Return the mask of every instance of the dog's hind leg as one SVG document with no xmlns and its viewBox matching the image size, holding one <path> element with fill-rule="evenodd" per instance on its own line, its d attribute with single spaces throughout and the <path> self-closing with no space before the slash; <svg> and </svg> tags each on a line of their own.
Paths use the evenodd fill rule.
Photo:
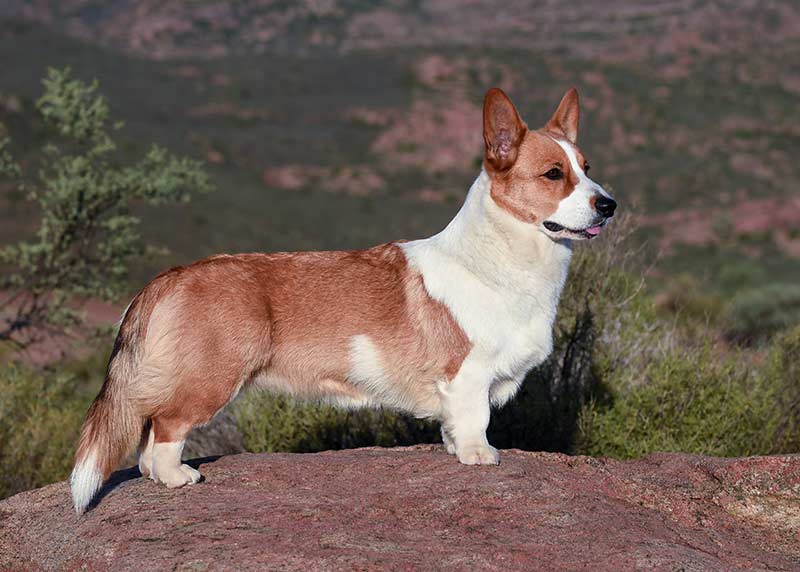
<svg viewBox="0 0 800 572">
<path fill-rule="evenodd" d="M 187 436 L 193 428 L 207 423 L 237 395 L 242 383 L 232 376 L 227 379 L 203 380 L 187 377 L 177 384 L 177 390 L 152 418 L 152 461 L 151 478 L 172 488 L 176 488 L 199 482 L 202 477 L 197 470 L 181 462 L 181 457 Z"/>
<path fill-rule="evenodd" d="M 151 477 L 154 481 L 164 484 L 170 488 L 176 488 L 199 482 L 201 478 L 200 473 L 195 469 L 181 462 L 181 456 L 187 436 L 193 425 L 187 425 L 184 421 L 162 417 L 158 417 L 153 419 L 153 427 L 152 468 Z"/>
</svg>

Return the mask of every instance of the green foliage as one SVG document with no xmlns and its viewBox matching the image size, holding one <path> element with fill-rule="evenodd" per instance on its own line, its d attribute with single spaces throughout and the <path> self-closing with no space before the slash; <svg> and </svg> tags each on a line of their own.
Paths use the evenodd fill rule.
<svg viewBox="0 0 800 572">
<path fill-rule="evenodd" d="M 628 391 L 620 391 L 609 405 L 592 404 L 584 410 L 581 420 L 581 451 L 588 454 L 628 458 L 638 457 L 656 451 L 676 451 L 725 456 L 738 456 L 796 451 L 800 445 L 800 368 L 797 364 L 800 357 L 800 327 L 793 332 L 777 340 L 772 348 L 767 365 L 758 369 L 738 355 L 721 359 L 713 356 L 708 348 L 689 352 L 681 348 L 650 364 L 640 385 Z"/>
<path fill-rule="evenodd" d="M 10 140 L 6 137 L 0 139 L 0 176 L 14 178 L 20 176 L 20 169 L 18 164 L 14 161 L 13 157 L 8 148 L 10 144 Z"/>
<path fill-rule="evenodd" d="M 30 342 L 33 332 L 53 327 L 60 329 L 81 323 L 81 317 L 75 308 L 75 299 L 92 297 L 115 302 L 129 288 L 126 279 L 131 263 L 149 251 L 137 232 L 138 218 L 132 214 L 131 207 L 140 202 L 152 204 L 187 201 L 193 192 L 207 192 L 211 187 L 199 162 L 171 156 L 155 145 L 138 162 L 128 166 L 115 165 L 115 144 L 110 133 L 120 126 L 110 124 L 109 109 L 105 98 L 97 93 L 97 83 L 86 84 L 71 77 L 69 70 L 50 69 L 44 81 L 44 93 L 37 103 L 38 109 L 53 133 L 55 142 L 44 147 L 38 178 L 33 182 L 17 182 L 41 211 L 41 223 L 35 239 L 0 249 L 0 265 L 8 270 L 0 279 L 0 288 L 9 294 L 0 306 L 10 316 L 0 331 L 0 340 L 9 340 L 23 346 Z M 7 152 L 7 141 L 0 141 L 0 173 L 15 176 L 21 171 Z"/>
<path fill-rule="evenodd" d="M 800 285 L 775 283 L 762 287 L 742 290 L 734 296 L 729 306 L 727 314 L 727 333 L 732 339 L 742 342 L 762 342 L 769 339 L 773 335 L 792 326 L 800 323 Z"/>
<path fill-rule="evenodd" d="M 6 366 L 0 370 L 0 498 L 25 490 L 63 479 L 69 474 L 80 427 L 85 413 L 93 397 L 96 386 L 82 384 L 78 376 L 67 374 L 56 375 L 13 366 Z"/>
<path fill-rule="evenodd" d="M 763 451 L 764 444 L 759 434 L 761 405 L 752 400 L 748 391 L 749 371 L 733 362 L 720 365 L 714 363 L 708 351 L 687 356 L 675 354 L 653 363 L 646 372 L 647 381 L 627 392 L 619 392 L 608 410 L 593 404 L 584 412 L 582 420 L 583 443 L 581 449 L 588 454 L 626 458 L 637 457 L 655 451 L 678 451 L 733 456 Z"/>
<path fill-rule="evenodd" d="M 668 280 L 663 290 L 659 295 L 657 301 L 657 308 L 661 316 L 670 319 L 675 319 L 680 326 L 688 333 L 695 335 L 707 330 L 709 326 L 716 326 L 722 321 L 725 309 L 724 303 L 720 296 L 706 288 L 691 274 L 682 273 Z"/>
<path fill-rule="evenodd" d="M 366 409 L 350 411 L 325 404 L 300 402 L 288 397 L 261 392 L 254 392 L 244 397 L 234 408 L 238 425 L 243 434 L 246 449 L 253 452 L 313 452 L 325 450 L 372 446 L 396 446 L 438 441 L 440 436 L 437 424 L 418 420 L 384 409 L 372 410 Z"/>
<path fill-rule="evenodd" d="M 773 343 L 767 361 L 761 372 L 761 384 L 772 389 L 773 399 L 769 405 L 777 411 L 771 413 L 772 424 L 769 428 L 773 445 L 772 452 L 800 452 L 800 325 L 780 336 Z"/>
</svg>

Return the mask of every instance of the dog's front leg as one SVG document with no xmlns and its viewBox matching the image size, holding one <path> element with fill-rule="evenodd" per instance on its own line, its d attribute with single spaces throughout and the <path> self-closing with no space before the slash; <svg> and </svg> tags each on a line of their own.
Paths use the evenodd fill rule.
<svg viewBox="0 0 800 572">
<path fill-rule="evenodd" d="M 453 439 L 451 443 L 460 462 L 467 465 L 484 464 L 499 464 L 498 451 L 488 443 L 486 432 L 490 417 L 490 407 L 489 394 L 490 380 L 483 370 L 472 368 L 465 362 L 460 371 L 450 383 L 440 386 L 443 412 L 443 431 Z"/>
</svg>

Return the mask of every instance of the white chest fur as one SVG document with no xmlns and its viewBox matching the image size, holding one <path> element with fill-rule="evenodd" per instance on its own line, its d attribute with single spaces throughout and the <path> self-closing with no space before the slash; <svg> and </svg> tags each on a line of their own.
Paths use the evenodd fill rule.
<svg viewBox="0 0 800 572">
<path fill-rule="evenodd" d="M 566 242 L 555 242 L 533 226 L 519 221 L 496 205 L 489 194 L 490 179 L 483 171 L 471 188 L 463 208 L 447 228 L 437 235 L 428 239 L 405 243 L 403 247 L 410 265 L 420 271 L 429 294 L 447 307 L 472 343 L 473 348 L 465 363 L 481 370 L 488 383 L 505 384 L 510 395 L 495 396 L 494 401 L 504 401 L 513 394 L 527 371 L 542 362 L 552 350 L 552 326 L 571 255 L 571 245 Z"/>
</svg>

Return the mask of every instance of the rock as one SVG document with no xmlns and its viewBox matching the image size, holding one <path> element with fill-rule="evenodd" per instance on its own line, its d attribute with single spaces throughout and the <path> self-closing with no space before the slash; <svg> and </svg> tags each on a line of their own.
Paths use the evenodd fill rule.
<svg viewBox="0 0 800 572">
<path fill-rule="evenodd" d="M 234 417 L 230 411 L 224 411 L 214 417 L 210 422 L 203 426 L 195 429 L 190 433 L 184 447 L 183 458 L 188 459 L 213 455 L 227 455 L 245 452 L 242 435 L 237 425 Z"/>
<path fill-rule="evenodd" d="M 63 569 L 112 570 L 316 570 L 320 569 L 487 570 L 576 569 L 603 570 L 651 569 L 662 570 L 800 570 L 800 456 L 722 459 L 680 454 L 658 454 L 630 462 L 511 450 L 502 452 L 500 466 L 463 467 L 436 445 L 391 449 L 374 448 L 313 454 L 244 454 L 196 461 L 207 480 L 194 486 L 172 491 L 140 478 L 134 469 L 116 473 L 97 506 L 80 518 L 73 513 L 66 482 L 19 494 L 0 503 L 0 570 Z"/>
</svg>

